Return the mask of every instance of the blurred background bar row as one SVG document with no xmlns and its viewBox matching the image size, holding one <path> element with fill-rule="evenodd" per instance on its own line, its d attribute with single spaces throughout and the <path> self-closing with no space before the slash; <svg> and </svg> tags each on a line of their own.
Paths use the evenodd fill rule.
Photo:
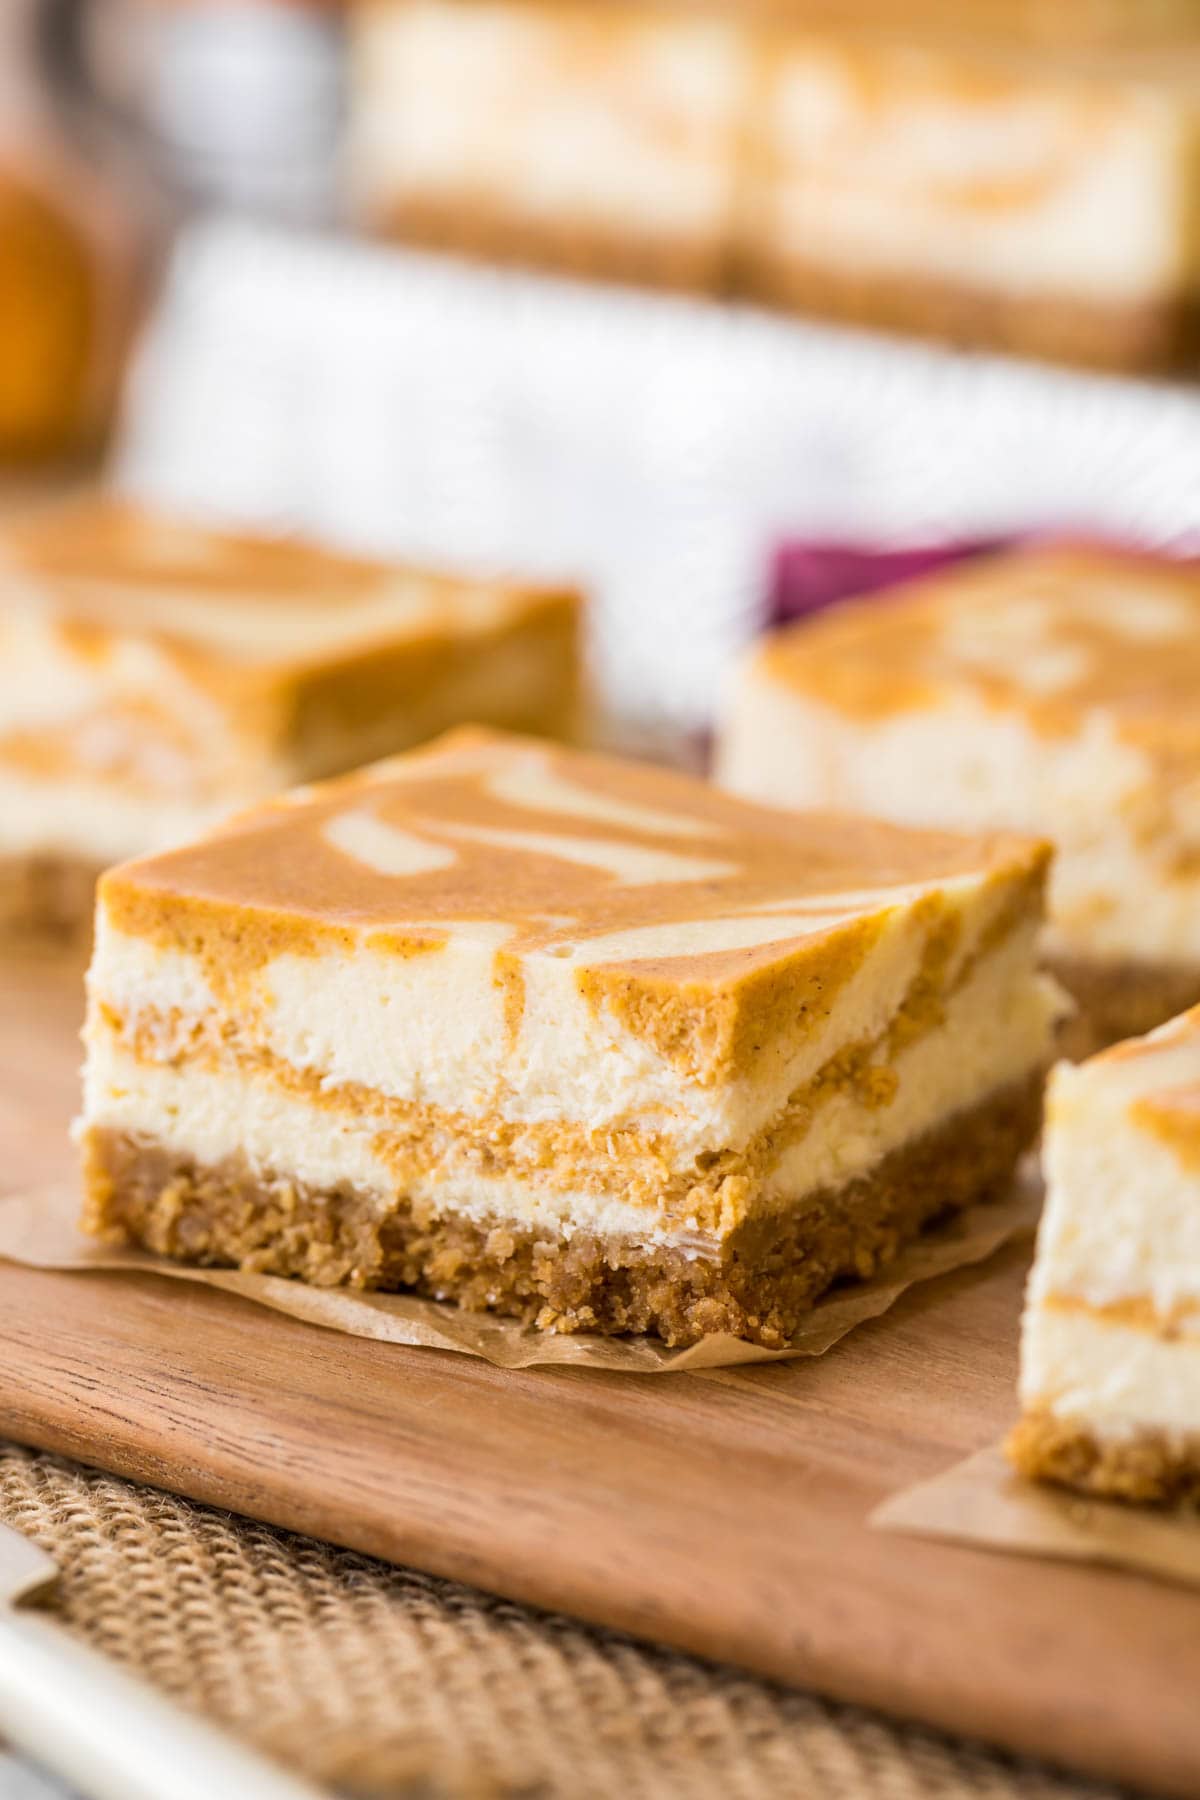
<svg viewBox="0 0 1200 1800">
<path fill-rule="evenodd" d="M 1082 40 L 1089 13 L 1078 15 L 1076 40 L 1032 50 L 993 19 L 969 29 L 970 8 L 884 9 L 754 5 L 713 9 L 630 0 L 370 0 L 352 13 L 349 175 L 353 210 L 383 231 L 444 246 L 757 300 L 940 336 L 1115 367 L 1174 367 L 1191 354 L 1200 265 L 1195 209 L 1187 201 L 1199 150 L 1196 79 L 1200 61 L 1188 45 L 1110 49 Z"/>
<path fill-rule="evenodd" d="M 5 0 L 0 15 L 0 448 L 6 496 L 89 477 L 101 463 L 126 487 L 187 509 L 273 529 L 306 529 L 347 548 L 584 583 L 593 594 L 593 668 L 622 737 L 685 739 L 706 729 L 731 652 L 772 614 L 797 609 L 797 570 L 822 583 L 880 551 L 930 555 L 1028 530 L 1100 531 L 1186 555 L 1200 543 L 1200 4 L 1191 0 L 743 0 L 346 0 Z"/>
</svg>

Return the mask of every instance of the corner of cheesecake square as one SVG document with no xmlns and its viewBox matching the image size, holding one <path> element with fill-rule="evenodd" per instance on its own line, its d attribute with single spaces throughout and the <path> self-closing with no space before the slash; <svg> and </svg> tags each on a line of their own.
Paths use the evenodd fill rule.
<svg viewBox="0 0 1200 1800">
<path fill-rule="evenodd" d="M 1200 834 L 1194 797 L 1200 786 L 1200 731 L 1194 697 L 1200 682 L 1200 575 L 1186 562 L 1101 545 L 1029 545 L 922 578 L 889 595 L 847 603 L 784 631 L 751 654 L 730 699 L 719 756 L 720 779 L 733 790 L 775 804 L 853 808 L 904 823 L 970 830 L 1025 829 L 1053 839 L 1058 852 L 1050 894 L 1045 960 L 1078 1005 L 1070 1052 L 1078 1055 L 1150 1029 L 1200 1001 Z"/>
<path fill-rule="evenodd" d="M 1139 1039 L 1120 1044 L 1077 1066 L 1059 1065 L 1049 1087 L 1044 1151 L 1048 1192 L 1022 1326 L 1020 1393 L 1023 1416 L 1007 1441 L 1010 1458 L 1022 1474 L 1093 1494 L 1158 1505 L 1200 1502 L 1200 1192 L 1200 1007 Z"/>
</svg>

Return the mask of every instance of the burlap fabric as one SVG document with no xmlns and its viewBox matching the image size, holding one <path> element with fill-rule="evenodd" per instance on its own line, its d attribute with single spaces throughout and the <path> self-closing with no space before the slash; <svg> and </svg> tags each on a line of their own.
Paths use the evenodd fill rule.
<svg viewBox="0 0 1200 1800">
<path fill-rule="evenodd" d="M 754 1800 L 768 1793 L 814 1800 L 951 1800 L 1112 1800 L 1113 1790 L 1068 1780 L 868 1715 L 482 1596 L 473 1591 L 262 1527 L 42 1455 L 0 1445 L 0 1514 L 53 1552 L 62 1568 L 61 1605 L 66 1620 L 96 1646 L 193 1707 L 243 1733 L 265 1749 L 354 1794 L 590 1800 Z"/>
</svg>

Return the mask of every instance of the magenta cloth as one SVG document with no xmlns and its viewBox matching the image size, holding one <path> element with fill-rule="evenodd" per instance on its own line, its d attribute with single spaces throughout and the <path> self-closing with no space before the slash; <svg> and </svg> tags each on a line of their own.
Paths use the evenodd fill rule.
<svg viewBox="0 0 1200 1800">
<path fill-rule="evenodd" d="M 798 539 L 783 542 L 775 553 L 771 584 L 769 618 L 774 625 L 796 620 L 841 600 L 895 586 L 953 564 L 1003 549 L 1014 539 L 974 538 L 900 549 L 882 549 L 838 540 Z"/>
<path fill-rule="evenodd" d="M 863 543 L 820 538 L 785 540 L 775 551 L 771 575 L 768 620 L 774 626 L 803 618 L 841 600 L 889 589 L 949 566 L 1021 544 L 1085 545 L 1118 553 L 1145 554 L 1149 547 L 1093 530 L 1064 528 L 1017 533 L 1001 536 L 956 539 L 899 549 L 888 549 Z M 1200 556 L 1200 537 L 1166 547 L 1156 546 L 1149 552 L 1176 560 L 1196 561 Z"/>
</svg>

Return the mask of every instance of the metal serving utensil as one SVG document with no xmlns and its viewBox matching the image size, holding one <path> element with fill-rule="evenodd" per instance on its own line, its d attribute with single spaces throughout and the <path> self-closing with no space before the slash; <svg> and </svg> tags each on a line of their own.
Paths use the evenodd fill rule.
<svg viewBox="0 0 1200 1800">
<path fill-rule="evenodd" d="M 83 1644 L 40 1604 L 52 1595 L 60 1571 L 51 1556 L 15 1530 L 0 1524 L 0 1734 L 91 1800 L 268 1800 L 316 1800 L 320 1791 L 178 1707 Z"/>
</svg>

